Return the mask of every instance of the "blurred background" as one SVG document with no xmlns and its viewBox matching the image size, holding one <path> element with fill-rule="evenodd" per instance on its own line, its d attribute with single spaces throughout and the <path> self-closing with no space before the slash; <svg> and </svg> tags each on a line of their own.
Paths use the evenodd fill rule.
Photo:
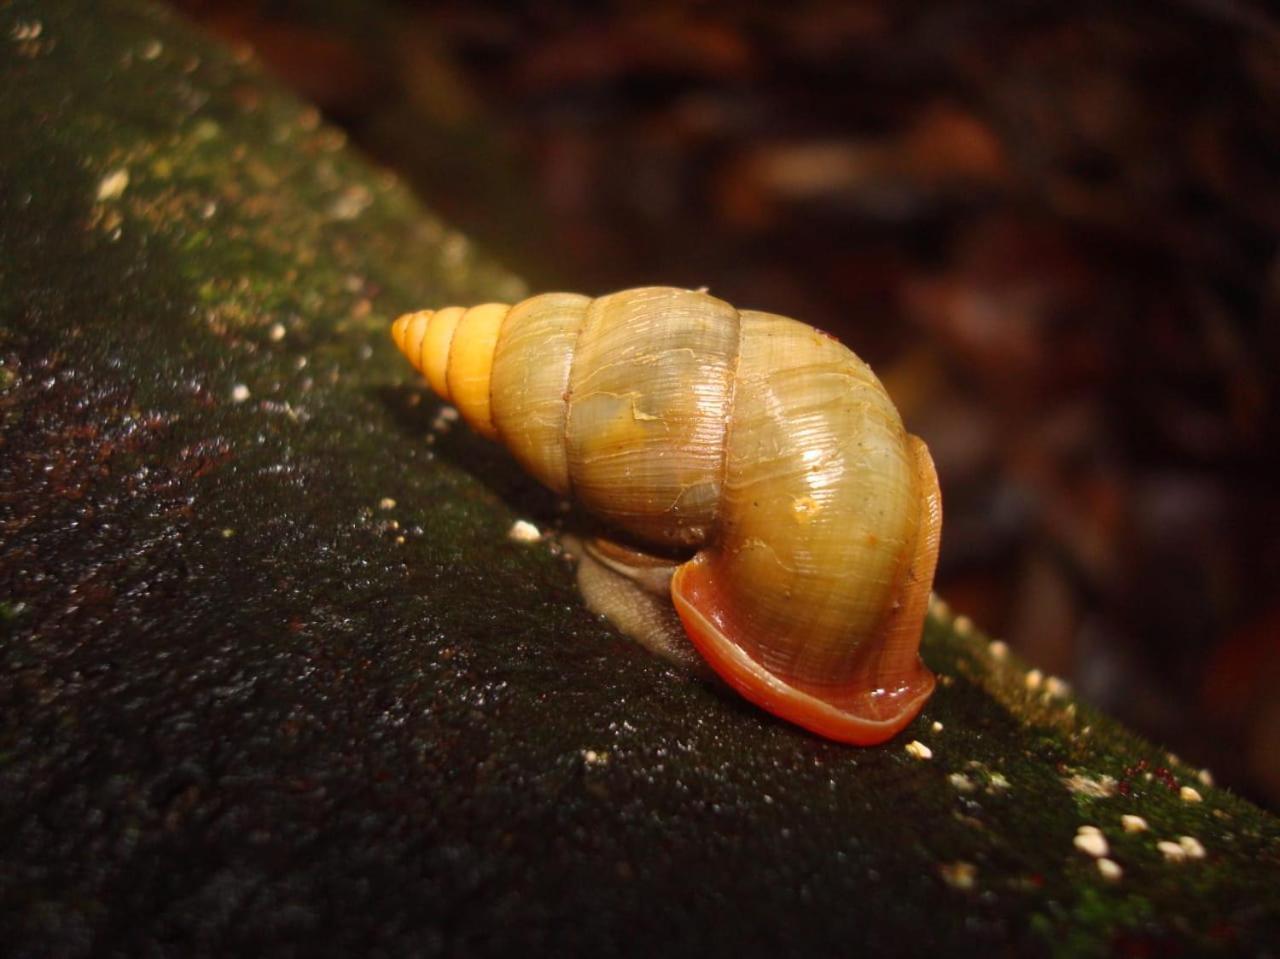
<svg viewBox="0 0 1280 959">
<path fill-rule="evenodd" d="M 587 4 L 337 0 L 179 0 L 180 10 L 234 43 L 250 45 L 273 73 L 319 107 L 368 153 L 409 180 L 429 205 L 541 289 L 599 293 L 646 283 L 704 287 L 737 305 L 789 314 L 838 335 L 879 371 L 911 429 L 929 442 L 942 478 L 947 514 L 938 589 L 951 605 L 1081 695 L 1257 801 L 1280 808 L 1280 96 L 1280 20 L 1245 1 L 1026 3 L 1000 0 L 929 4 L 821 1 Z"/>
</svg>

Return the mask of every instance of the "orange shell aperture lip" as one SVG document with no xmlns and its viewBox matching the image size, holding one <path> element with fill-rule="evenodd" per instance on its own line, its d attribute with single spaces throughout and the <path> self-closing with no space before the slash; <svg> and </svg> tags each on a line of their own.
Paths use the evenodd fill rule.
<svg viewBox="0 0 1280 959">
<path fill-rule="evenodd" d="M 707 564 L 700 555 L 679 568 L 672 581 L 672 595 L 678 614 L 692 643 L 715 672 L 741 695 L 771 713 L 832 740 L 859 745 L 875 745 L 891 738 L 915 718 L 934 688 L 935 678 L 923 665 L 910 677 L 901 678 L 896 688 L 863 690 L 846 705 L 838 706 L 783 680 L 754 660 L 724 632 L 726 619 L 717 600 L 715 585 L 707 573 Z"/>
</svg>

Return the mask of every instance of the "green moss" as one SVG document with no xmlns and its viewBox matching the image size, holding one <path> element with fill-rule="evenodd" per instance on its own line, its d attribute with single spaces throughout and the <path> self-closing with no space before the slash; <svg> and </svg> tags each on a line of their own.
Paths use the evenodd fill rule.
<svg viewBox="0 0 1280 959">
<path fill-rule="evenodd" d="M 150 6 L 0 4 L 0 125 L 0 342 L 5 455 L 0 458 L 0 637 L 0 934 L 20 952 L 282 951 L 508 952 L 512 949 L 650 953 L 673 943 L 701 953 L 996 950 L 1080 955 L 1155 948 L 1260 950 L 1280 938 L 1278 823 L 1044 681 L 1029 685 L 1025 668 L 937 610 L 922 651 L 943 682 L 923 714 L 900 739 L 876 749 L 841 748 L 779 723 L 721 689 L 684 678 L 614 634 L 579 604 L 568 565 L 547 547 L 512 543 L 505 534 L 517 516 L 553 527 L 558 504 L 464 426 L 435 429 L 436 406 L 388 344 L 390 317 L 415 306 L 521 296 L 523 285 L 481 258 L 389 177 L 367 167 L 315 113 L 278 92 L 247 58 L 217 48 Z M 1109 882 L 1072 842 L 1081 824 L 1101 828 L 1124 877 Z M 1170 864 L 1154 844 L 1187 835 L 1204 844 L 1205 859 Z M 1124 833 L 1124 813 L 1146 817 L 1148 833 Z M 902 746 L 918 738 L 933 758 L 913 759 Z"/>
</svg>

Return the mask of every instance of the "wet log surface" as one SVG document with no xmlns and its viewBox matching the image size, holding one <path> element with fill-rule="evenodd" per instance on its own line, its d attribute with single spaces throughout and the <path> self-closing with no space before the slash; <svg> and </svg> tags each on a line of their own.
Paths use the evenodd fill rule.
<svg viewBox="0 0 1280 959">
<path fill-rule="evenodd" d="M 602 954 L 906 952 L 988 948 L 1026 953 L 1263 952 L 1280 940 L 1280 823 L 1072 698 L 937 609 L 922 651 L 943 682 L 920 718 L 895 742 L 855 750 L 817 740 L 648 657 L 580 607 L 568 564 L 549 547 L 507 538 L 517 517 L 552 526 L 558 507 L 498 450 L 444 420 L 385 335 L 394 314 L 418 305 L 521 296 L 524 288 L 343 146 L 342 137 L 236 57 L 164 13 L 133 3 L 43 5 L 0 5 L 0 531 L 0 934 L 10 955 L 265 953 L 499 954 L 524 949 Z M 1139 816 L 1148 828 L 1125 831 L 1123 816 Z"/>
</svg>

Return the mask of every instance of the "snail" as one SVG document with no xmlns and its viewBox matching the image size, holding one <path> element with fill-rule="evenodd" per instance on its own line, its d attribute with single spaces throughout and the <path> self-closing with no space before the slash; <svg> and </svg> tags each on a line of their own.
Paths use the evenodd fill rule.
<svg viewBox="0 0 1280 959">
<path fill-rule="evenodd" d="M 571 497 L 610 534 L 585 544 L 578 578 L 588 604 L 643 641 L 657 644 L 674 658 L 700 659 L 741 695 L 770 712 L 829 739 L 866 746 L 886 741 L 913 720 L 933 690 L 934 678 L 917 653 L 938 553 L 942 510 L 937 477 L 925 443 L 907 433 L 888 395 L 867 365 L 832 337 L 786 316 L 735 308 L 704 292 L 649 286 L 598 297 L 548 292 L 511 305 L 493 303 L 404 314 L 393 323 L 392 337 L 412 364 L 479 434 L 502 442 L 525 469 L 553 491 Z M 670 637 L 677 619 L 687 637 Z"/>
</svg>

